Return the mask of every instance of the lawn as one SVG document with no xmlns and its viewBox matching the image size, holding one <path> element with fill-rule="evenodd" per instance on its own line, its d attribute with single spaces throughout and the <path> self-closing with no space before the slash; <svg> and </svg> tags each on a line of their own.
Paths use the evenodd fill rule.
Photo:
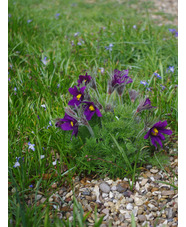
<svg viewBox="0 0 186 227">
<path fill-rule="evenodd" d="M 172 24 L 159 26 L 150 16 L 150 9 L 154 7 L 152 2 L 140 3 L 135 0 L 130 1 L 92 0 L 83 1 L 59 0 L 19 0 L 15 1 L 9 0 L 8 11 L 8 123 L 9 207 L 9 226 L 50 226 L 52 222 L 48 215 L 50 205 L 48 201 L 43 205 L 38 206 L 36 201 L 29 207 L 27 199 L 31 193 L 36 196 L 40 192 L 47 196 L 52 185 L 56 182 L 59 188 L 64 184 L 72 184 L 72 178 L 83 173 L 88 175 L 97 174 L 101 177 L 106 176 L 113 178 L 128 176 L 135 180 L 135 174 L 140 171 L 140 167 L 146 164 L 159 165 L 154 157 L 154 151 L 162 164 L 168 164 L 169 150 L 177 150 L 178 120 L 178 47 L 177 28 Z M 87 72 L 96 82 L 96 89 L 89 87 L 89 93 L 94 101 L 99 100 L 102 117 L 94 115 L 90 122 L 94 135 L 90 134 L 86 126 L 79 127 L 77 137 L 71 137 L 72 131 L 65 131 L 55 126 L 56 122 L 64 117 L 66 108 L 73 95 L 67 90 L 76 86 L 80 75 L 86 75 Z M 149 120 L 152 126 L 159 121 L 167 121 L 167 128 L 173 132 L 163 142 L 163 148 L 153 146 L 150 139 L 144 139 L 144 124 L 149 127 Z M 121 95 L 117 95 L 116 89 L 112 94 L 108 96 L 108 81 L 113 78 L 114 69 L 121 71 L 128 70 L 128 75 L 132 82 L 126 83 Z M 136 111 L 140 104 L 145 98 L 149 98 L 152 106 L 157 108 L 146 108 L 136 115 Z M 139 91 L 137 97 L 133 102 L 130 95 L 131 90 Z M 58 226 L 63 224 L 56 218 L 54 210 L 53 215 L 53 225 Z M 176 151 L 170 155 L 177 155 Z"/>
</svg>

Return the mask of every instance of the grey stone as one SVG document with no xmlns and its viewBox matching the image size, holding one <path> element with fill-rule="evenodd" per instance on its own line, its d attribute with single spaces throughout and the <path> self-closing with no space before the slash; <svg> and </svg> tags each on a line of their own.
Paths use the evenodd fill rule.
<svg viewBox="0 0 186 227">
<path fill-rule="evenodd" d="M 138 215 L 138 218 L 139 222 L 143 222 L 146 221 L 146 216 L 144 215 Z"/>
<path fill-rule="evenodd" d="M 110 186 L 106 183 L 104 182 L 100 184 L 99 187 L 101 191 L 105 193 L 109 193 L 110 191 Z"/>
<path fill-rule="evenodd" d="M 119 184 L 116 186 L 116 190 L 121 193 L 126 191 L 128 189 L 123 187 L 122 188 L 121 184 Z"/>
</svg>

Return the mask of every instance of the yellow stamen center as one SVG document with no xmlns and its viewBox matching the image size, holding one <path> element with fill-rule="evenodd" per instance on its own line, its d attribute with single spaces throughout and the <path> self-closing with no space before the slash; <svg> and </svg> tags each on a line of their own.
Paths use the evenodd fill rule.
<svg viewBox="0 0 186 227">
<path fill-rule="evenodd" d="M 82 95 L 80 94 L 79 94 L 76 96 L 78 101 L 80 100 L 78 99 L 80 99 Z"/>
<path fill-rule="evenodd" d="M 73 125 L 73 121 L 70 122 L 70 123 L 73 128 L 74 123 Z"/>
<path fill-rule="evenodd" d="M 87 80 L 84 80 L 85 83 Z"/>
<path fill-rule="evenodd" d="M 154 128 L 151 133 L 153 136 L 157 136 L 158 132 L 159 131 L 155 128 Z"/>
<path fill-rule="evenodd" d="M 92 106 L 94 105 L 90 105 L 89 108 L 90 111 L 95 111 L 94 107 Z"/>
</svg>

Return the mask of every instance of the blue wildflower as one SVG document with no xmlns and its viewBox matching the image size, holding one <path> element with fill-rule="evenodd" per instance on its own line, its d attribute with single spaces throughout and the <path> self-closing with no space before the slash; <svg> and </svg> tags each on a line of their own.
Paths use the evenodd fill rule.
<svg viewBox="0 0 186 227">
<path fill-rule="evenodd" d="M 30 144 L 32 143 L 28 142 L 29 147 L 27 148 L 30 149 L 34 151 L 35 151 L 35 147 L 34 149 L 35 144 Z"/>
<path fill-rule="evenodd" d="M 111 44 L 113 43 L 109 44 L 108 48 L 106 45 L 105 49 L 111 51 L 112 51 L 113 44 Z"/>
<path fill-rule="evenodd" d="M 45 58 L 42 60 L 41 60 L 44 65 L 47 65 L 48 62 L 47 57 L 43 57 Z"/>
<path fill-rule="evenodd" d="M 161 76 L 157 73 L 155 71 L 154 75 L 158 78 L 161 79 Z"/>
<path fill-rule="evenodd" d="M 47 105 L 43 104 L 40 106 L 43 107 L 45 110 L 46 112 L 46 106 Z"/>
<path fill-rule="evenodd" d="M 133 25 L 133 28 L 136 29 L 138 27 L 135 25 Z"/>
<path fill-rule="evenodd" d="M 18 88 L 14 87 L 14 91 L 17 91 L 17 89 Z"/>
<path fill-rule="evenodd" d="M 51 126 L 52 126 L 52 124 L 50 120 L 49 122 L 49 126 L 48 124 L 47 129 Z"/>
<path fill-rule="evenodd" d="M 145 81 L 140 81 L 140 84 L 144 84 L 142 85 L 147 86 L 149 84 Z"/>
<path fill-rule="evenodd" d="M 60 15 L 60 13 L 57 13 L 55 16 L 57 20 Z"/>
<path fill-rule="evenodd" d="M 174 70 L 174 66 L 169 66 L 167 70 L 168 71 L 172 72 L 173 74 Z"/>
<path fill-rule="evenodd" d="M 60 86 L 60 84 L 57 84 L 57 88 L 61 87 Z"/>
<path fill-rule="evenodd" d="M 80 42 L 78 42 L 77 45 L 81 46 L 83 44 Z"/>
<path fill-rule="evenodd" d="M 74 37 L 77 37 L 80 33 L 81 32 L 76 32 L 74 35 Z"/>
<path fill-rule="evenodd" d="M 30 188 L 34 188 L 33 187 L 32 183 L 31 185 L 29 185 Z"/>
<path fill-rule="evenodd" d="M 160 86 L 162 89 L 163 91 L 165 88 L 165 86 L 161 85 Z"/>
<path fill-rule="evenodd" d="M 32 19 L 30 19 L 26 21 L 28 22 L 26 23 L 31 23 L 32 21 Z"/>
</svg>

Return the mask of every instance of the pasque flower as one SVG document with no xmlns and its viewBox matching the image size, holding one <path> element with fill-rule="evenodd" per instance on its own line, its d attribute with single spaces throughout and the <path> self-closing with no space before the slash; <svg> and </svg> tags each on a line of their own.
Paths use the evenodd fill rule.
<svg viewBox="0 0 186 227">
<path fill-rule="evenodd" d="M 125 85 L 129 83 L 132 83 L 133 81 L 128 75 L 128 70 L 118 71 L 120 70 L 115 69 L 110 81 L 108 81 L 108 93 L 111 94 L 115 89 L 116 87 L 118 90 L 119 95 L 121 95 L 123 91 Z M 121 90 L 120 88 L 121 86 Z"/>
<path fill-rule="evenodd" d="M 149 98 L 145 98 L 147 99 L 142 100 L 138 106 L 136 112 L 141 112 L 143 110 L 147 109 L 156 108 L 156 107 L 151 105 L 151 102 Z"/>
<path fill-rule="evenodd" d="M 85 76 L 81 75 L 80 74 L 78 81 L 77 79 L 78 85 L 76 86 L 80 86 L 83 82 L 83 80 L 86 86 L 90 81 L 91 80 L 91 76 L 89 75 L 87 75 L 87 72 Z"/>
<path fill-rule="evenodd" d="M 139 92 L 133 89 L 131 90 L 129 90 L 129 96 L 132 102 L 134 102 L 138 96 L 139 94 Z"/>
<path fill-rule="evenodd" d="M 76 106 L 74 105 L 79 106 L 82 101 L 83 101 L 84 97 L 84 92 L 86 87 L 85 86 L 81 88 L 80 89 L 79 91 L 75 85 L 74 88 L 69 88 L 68 92 L 69 90 L 70 94 L 74 95 L 73 96 L 73 99 L 69 101 L 68 105 L 74 106 Z"/>
<path fill-rule="evenodd" d="M 58 120 L 55 125 L 56 127 L 60 128 L 65 131 L 72 130 L 73 130 L 72 135 L 73 137 L 73 135 L 77 136 L 78 132 L 78 124 L 77 120 L 73 118 L 65 113 L 65 114 L 64 118 Z"/>
<path fill-rule="evenodd" d="M 157 147 L 157 146 L 156 142 L 157 143 L 162 147 L 162 142 L 160 141 L 165 140 L 165 138 L 163 134 L 171 135 L 172 133 L 172 131 L 168 129 L 165 129 L 165 128 L 167 125 L 167 121 L 162 121 L 164 122 L 158 121 L 160 122 L 155 123 L 150 129 L 144 137 L 144 139 L 148 139 L 149 135 L 150 136 L 152 144 L 156 147 Z"/>
<path fill-rule="evenodd" d="M 84 116 L 85 114 L 87 120 L 91 120 L 91 119 L 95 112 L 99 118 L 100 117 L 102 116 L 102 115 L 98 108 L 96 106 L 93 102 L 86 102 L 86 101 L 82 103 L 85 103 L 84 108 L 85 108 L 84 113 Z"/>
</svg>

